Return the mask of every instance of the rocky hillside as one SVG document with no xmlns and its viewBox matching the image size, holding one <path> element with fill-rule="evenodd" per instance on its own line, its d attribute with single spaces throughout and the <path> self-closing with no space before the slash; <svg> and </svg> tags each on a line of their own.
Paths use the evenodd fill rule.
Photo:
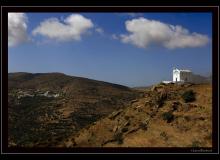
<svg viewBox="0 0 220 160">
<path fill-rule="evenodd" d="M 67 137 L 64 143 L 60 142 L 59 146 L 64 147 L 212 147 L 212 88 L 210 84 L 198 84 L 194 85 L 190 84 L 183 84 L 179 85 L 175 84 L 159 84 L 143 91 L 143 96 L 136 99 L 127 104 L 126 108 L 119 109 L 111 114 L 95 122 L 81 130 L 77 134 Z"/>
<path fill-rule="evenodd" d="M 39 73 L 35 74 L 27 73 L 9 73 L 8 78 L 8 106 L 9 126 L 8 130 L 9 136 L 8 138 L 9 146 L 40 147 L 54 147 L 58 145 L 66 139 L 66 137 L 72 136 L 81 129 L 98 120 L 108 115 L 114 111 L 125 108 L 130 101 L 140 96 L 141 93 L 124 86 L 83 78 L 70 76 L 60 73 Z"/>
</svg>

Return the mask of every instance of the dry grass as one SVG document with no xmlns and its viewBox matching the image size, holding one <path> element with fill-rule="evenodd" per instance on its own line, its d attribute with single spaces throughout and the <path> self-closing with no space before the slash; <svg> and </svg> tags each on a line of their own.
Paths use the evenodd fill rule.
<svg viewBox="0 0 220 160">
<path fill-rule="evenodd" d="M 142 97 L 125 109 L 124 109 L 122 113 L 113 120 L 106 117 L 86 129 L 82 129 L 75 138 L 76 142 L 76 147 L 95 147 L 99 146 L 108 147 L 212 147 L 212 142 L 211 138 L 212 130 L 211 122 L 212 118 L 212 89 L 211 85 L 203 84 L 204 85 L 182 86 L 169 85 L 164 88 L 168 94 L 168 98 L 165 102 L 162 107 L 156 109 L 154 104 L 151 104 L 151 99 L 160 92 L 156 91 L 145 90 L 146 96 Z M 181 98 L 181 94 L 187 89 L 192 89 L 196 94 L 196 100 L 191 103 L 185 103 Z M 120 132 L 122 124 L 127 121 L 131 122 L 127 127 L 128 131 L 122 133 L 123 143 L 119 144 L 114 139 L 114 132 Z M 173 112 L 174 119 L 170 124 L 163 120 L 162 114 L 169 111 Z M 141 123 L 145 123 L 144 121 L 150 117 L 150 119 L 146 130 L 141 129 L 139 125 Z M 175 111 L 172 105 L 175 101 L 179 103 Z M 173 93 L 175 95 L 170 95 L 169 99 L 169 93 Z"/>
</svg>

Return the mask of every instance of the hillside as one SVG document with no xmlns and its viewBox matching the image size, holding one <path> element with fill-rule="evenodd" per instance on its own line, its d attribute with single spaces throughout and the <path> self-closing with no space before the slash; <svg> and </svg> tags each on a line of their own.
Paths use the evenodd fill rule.
<svg viewBox="0 0 220 160">
<path fill-rule="evenodd" d="M 125 108 L 130 101 L 140 96 L 140 92 L 131 89 L 127 87 L 115 84 L 83 78 L 70 76 L 60 73 L 35 73 L 37 74 L 19 72 L 21 73 L 8 73 L 8 107 L 9 125 L 8 132 L 9 136 L 8 140 L 10 146 L 39 147 L 55 147 L 67 137 L 72 136 L 81 129 L 94 122 L 106 116 L 114 111 Z"/>
<path fill-rule="evenodd" d="M 198 84 L 194 85 L 190 84 L 181 84 L 183 85 L 169 84 L 165 85 L 160 84 L 144 91 L 144 96 L 138 98 L 127 104 L 128 106 L 125 108 L 120 109 L 105 117 L 79 131 L 76 135 L 70 136 L 66 138 L 65 143 L 61 142 L 58 146 L 65 147 L 212 147 L 212 88 L 210 84 Z M 196 98 L 186 101 L 182 96 L 182 94 L 191 92 Z M 184 97 L 190 98 L 185 95 Z"/>
</svg>

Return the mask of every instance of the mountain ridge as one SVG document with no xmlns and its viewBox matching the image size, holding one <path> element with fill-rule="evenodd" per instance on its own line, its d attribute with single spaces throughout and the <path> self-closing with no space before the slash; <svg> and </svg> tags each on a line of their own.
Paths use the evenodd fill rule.
<svg viewBox="0 0 220 160">
<path fill-rule="evenodd" d="M 68 76 L 74 78 L 80 79 L 89 80 L 100 82 L 102 82 L 108 84 L 112 84 L 122 86 L 129 88 L 132 88 L 125 85 L 122 85 L 118 83 L 106 82 L 108 81 L 94 79 L 80 76 L 76 76 L 70 75 L 60 72 L 51 72 L 39 73 L 41 72 L 37 73 L 39 72 L 34 73 L 28 72 L 9 72 L 8 75 L 11 76 L 17 75 L 18 76 L 32 75 L 33 77 L 37 76 L 50 75 L 59 75 Z"/>
</svg>

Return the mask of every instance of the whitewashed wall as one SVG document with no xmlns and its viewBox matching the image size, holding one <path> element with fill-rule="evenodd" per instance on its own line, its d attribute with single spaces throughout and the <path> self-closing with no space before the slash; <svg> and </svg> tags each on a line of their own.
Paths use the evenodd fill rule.
<svg viewBox="0 0 220 160">
<path fill-rule="evenodd" d="M 193 79 L 192 74 L 191 72 L 190 72 L 180 72 L 180 81 L 188 82 L 192 82 L 192 77 Z"/>
<path fill-rule="evenodd" d="M 180 72 L 176 70 L 174 70 L 173 73 L 173 81 L 175 82 L 176 81 L 180 81 Z"/>
</svg>

